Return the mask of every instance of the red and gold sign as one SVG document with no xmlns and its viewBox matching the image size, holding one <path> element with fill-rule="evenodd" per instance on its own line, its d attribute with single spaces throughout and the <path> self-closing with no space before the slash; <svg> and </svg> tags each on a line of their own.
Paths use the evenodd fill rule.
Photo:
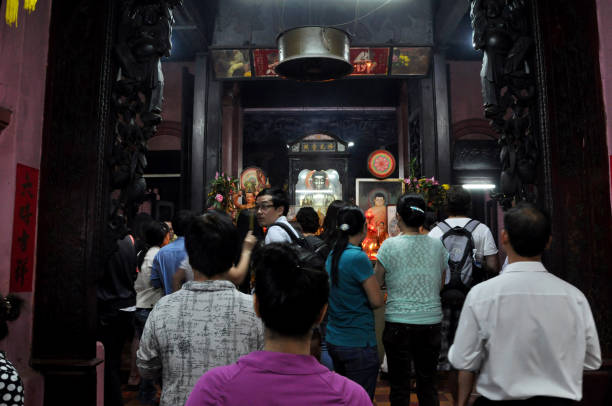
<svg viewBox="0 0 612 406">
<path fill-rule="evenodd" d="M 10 292 L 32 292 L 32 286 L 34 267 L 34 256 L 37 202 L 38 182 L 38 169 L 19 164 L 17 166 L 14 217 L 12 240 Z"/>
<path fill-rule="evenodd" d="M 376 150 L 369 155 L 368 160 L 368 169 L 371 174 L 376 177 L 382 179 L 390 176 L 394 171 L 396 166 L 396 162 L 394 157 L 389 151 L 383 150 Z"/>
<path fill-rule="evenodd" d="M 254 49 L 253 52 L 253 56 L 255 72 L 255 75 L 259 77 L 278 77 L 274 69 L 279 62 L 279 55 L 277 49 Z"/>
<path fill-rule="evenodd" d="M 350 60 L 353 65 L 354 69 L 351 76 L 369 75 L 386 75 L 388 70 L 389 48 L 350 48 Z"/>
</svg>

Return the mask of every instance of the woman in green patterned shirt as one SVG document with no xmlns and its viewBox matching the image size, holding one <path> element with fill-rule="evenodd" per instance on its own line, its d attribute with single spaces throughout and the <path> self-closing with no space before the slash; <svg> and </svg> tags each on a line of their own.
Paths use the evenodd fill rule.
<svg viewBox="0 0 612 406">
<path fill-rule="evenodd" d="M 425 203 L 422 196 L 412 194 L 401 196 L 397 204 L 398 224 L 401 232 L 398 236 L 385 240 L 378 251 L 377 262 L 375 269 L 378 282 L 386 285 L 388 296 L 386 307 L 383 340 L 388 362 L 391 406 L 410 405 L 410 381 L 411 361 L 415 362 L 417 397 L 421 406 L 439 405 L 438 395 L 436 385 L 437 363 L 440 346 L 440 324 L 442 317 L 440 294 L 443 280 L 443 275 L 448 259 L 448 254 L 441 241 L 419 233 L 425 219 Z"/>
</svg>

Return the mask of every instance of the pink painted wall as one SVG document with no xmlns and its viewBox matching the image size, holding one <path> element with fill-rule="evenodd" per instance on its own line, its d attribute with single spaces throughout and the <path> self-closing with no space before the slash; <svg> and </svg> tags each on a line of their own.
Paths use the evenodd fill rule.
<svg viewBox="0 0 612 406">
<path fill-rule="evenodd" d="M 484 118 L 483 104 L 481 92 L 480 75 L 481 61 L 449 61 L 449 75 L 451 103 L 451 123 L 453 124 L 466 119 L 479 118 Z"/>
<path fill-rule="evenodd" d="M 6 0 L 0 8 L 0 89 L 0 105 L 13 111 L 10 124 L 0 135 L 0 195 L 4 200 L 0 207 L 0 224 L 2 228 L 0 235 L 0 294 L 8 294 L 10 277 L 10 262 L 15 191 L 16 164 L 19 163 L 36 168 L 40 168 L 45 83 L 48 45 L 51 1 L 39 1 L 34 12 L 27 14 L 21 9 L 19 13 L 18 27 L 8 27 L 4 21 Z M 7 352 L 7 356 L 19 371 L 25 384 L 26 406 L 42 405 L 43 385 L 43 377 L 28 367 L 31 351 L 33 293 L 19 294 L 26 302 L 20 318 L 9 326 L 9 337 L 0 343 L 0 348 Z"/>
<path fill-rule="evenodd" d="M 607 143 L 609 159 L 609 165 L 612 165 L 612 1 L 608 0 L 597 0 L 597 11 L 599 35 L 599 44 L 600 48 L 599 52 L 600 68 L 602 82 L 603 94 L 606 118 L 607 138 Z M 610 189 L 610 199 L 612 204 L 612 175 L 611 180 Z M 612 167 L 608 173 L 612 174 Z"/>
</svg>

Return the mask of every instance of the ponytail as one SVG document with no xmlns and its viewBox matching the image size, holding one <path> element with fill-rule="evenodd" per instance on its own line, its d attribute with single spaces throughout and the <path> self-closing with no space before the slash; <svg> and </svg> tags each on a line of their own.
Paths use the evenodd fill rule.
<svg viewBox="0 0 612 406">
<path fill-rule="evenodd" d="M 332 284 L 334 286 L 338 286 L 339 280 L 339 274 L 338 267 L 340 259 L 348 244 L 349 237 L 356 235 L 362 231 L 365 223 L 365 217 L 363 213 L 358 207 L 352 206 L 348 206 L 340 209 L 338 213 L 337 226 L 337 238 L 334 244 L 332 254 L 331 268 L 330 272 Z"/>
</svg>

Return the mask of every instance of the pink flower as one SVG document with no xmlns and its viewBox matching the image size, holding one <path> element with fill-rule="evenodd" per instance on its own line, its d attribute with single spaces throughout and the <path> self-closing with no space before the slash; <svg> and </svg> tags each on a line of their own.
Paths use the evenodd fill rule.
<svg viewBox="0 0 612 406">
<path fill-rule="evenodd" d="M 219 177 L 219 173 L 217 170 L 215 177 L 215 179 L 218 179 Z"/>
<path fill-rule="evenodd" d="M 218 202 L 222 202 L 224 198 L 223 197 L 221 194 L 217 194 L 215 197 L 215 198 Z"/>
<path fill-rule="evenodd" d="M 410 184 L 411 183 L 410 180 L 411 179 L 405 178 L 404 181 L 405 184 Z"/>
<path fill-rule="evenodd" d="M 228 182 L 231 181 L 230 177 L 228 176 L 227 175 L 227 180 Z"/>
</svg>

